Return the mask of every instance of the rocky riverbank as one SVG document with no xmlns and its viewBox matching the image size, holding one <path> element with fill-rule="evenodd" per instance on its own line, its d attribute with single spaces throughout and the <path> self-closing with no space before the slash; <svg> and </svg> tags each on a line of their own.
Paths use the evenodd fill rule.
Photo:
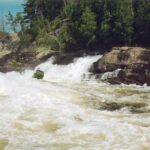
<svg viewBox="0 0 150 150">
<path fill-rule="evenodd" d="M 0 72 L 17 71 L 22 71 L 27 68 L 32 68 L 39 64 L 40 63 L 44 61 L 51 56 L 52 56 L 52 52 L 51 51 L 37 52 L 33 50 L 34 46 L 34 44 L 29 45 L 31 46 L 27 46 L 24 48 L 20 48 L 20 45 L 19 40 L 16 35 L 12 35 L 11 38 L 6 39 L 0 39 Z"/>
<path fill-rule="evenodd" d="M 13 37 L 6 40 L 7 39 L 1 39 L 0 42 L 0 72 L 17 71 L 22 71 L 28 68 L 31 69 L 38 65 L 39 64 L 45 61 L 52 56 L 55 56 L 54 64 L 62 65 L 66 65 L 72 62 L 73 62 L 74 58 L 81 57 L 84 55 L 83 52 L 73 53 L 69 53 L 54 52 L 50 50 L 38 51 L 34 50 L 36 44 L 34 43 L 29 46 L 27 46 L 24 48 L 20 48 L 18 39 L 16 37 L 14 40 L 14 35 Z"/>
<path fill-rule="evenodd" d="M 20 47 L 19 38 L 18 40 L 17 35 L 12 35 L 11 37 L 7 39 L 5 38 L 1 39 L 0 37 L 0 72 L 17 71 L 22 71 L 28 68 L 31 69 L 38 65 L 39 64 L 45 61 L 52 56 L 54 56 L 55 57 L 54 64 L 63 65 L 68 65 L 68 64 L 73 62 L 74 58 L 82 57 L 85 56 L 85 53 L 81 51 L 82 52 L 70 53 L 54 52 L 54 51 L 47 49 L 41 51 L 37 51 L 36 48 L 36 44 L 35 42 L 31 44 L 28 46 Z M 95 53 L 90 53 L 90 55 L 95 55 Z M 88 55 L 87 53 L 86 55 Z"/>
<path fill-rule="evenodd" d="M 106 81 L 112 84 L 119 84 L 123 83 L 128 84 L 136 84 L 141 85 L 146 84 L 150 85 L 150 49 L 148 49 L 137 47 L 114 47 L 111 51 L 103 55 L 103 57 L 96 62 L 91 66 L 90 71 L 92 74 L 96 75 L 96 78 L 98 78 L 104 81 Z M 73 62 L 74 58 L 82 57 L 85 55 L 83 52 L 73 53 L 65 53 L 53 52 L 49 50 L 40 52 L 33 51 L 34 43 L 29 46 L 25 48 L 20 49 L 18 42 L 19 42 L 18 39 L 13 37 L 14 38 L 0 40 L 0 72 L 17 71 L 22 71 L 27 68 L 33 68 L 40 63 L 44 61 L 45 61 L 52 56 L 55 56 L 54 64 L 62 65 L 66 65 Z"/>
<path fill-rule="evenodd" d="M 122 83 L 129 84 L 136 84 L 141 85 L 146 84 L 150 85 L 150 49 L 148 49 L 137 47 L 114 47 L 111 52 L 105 54 L 103 57 L 93 64 L 90 70 L 91 73 L 97 74 L 97 78 L 100 78 L 113 84 L 118 84 Z"/>
</svg>

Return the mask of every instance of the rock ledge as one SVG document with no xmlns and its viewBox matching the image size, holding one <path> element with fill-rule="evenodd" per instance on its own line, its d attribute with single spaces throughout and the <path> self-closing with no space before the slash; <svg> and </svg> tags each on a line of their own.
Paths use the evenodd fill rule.
<svg viewBox="0 0 150 150">
<path fill-rule="evenodd" d="M 118 84 L 122 83 L 129 84 L 136 84 L 141 85 L 146 84 L 150 85 L 150 49 L 143 48 L 139 47 L 116 47 L 112 48 L 112 51 L 104 55 L 103 57 L 93 64 L 90 70 L 90 72 L 94 73 L 95 74 L 101 75 L 108 72 L 113 72 L 119 69 L 119 74 L 118 72 L 117 76 L 113 76 L 106 79 L 105 77 L 105 80 L 113 84 Z"/>
</svg>

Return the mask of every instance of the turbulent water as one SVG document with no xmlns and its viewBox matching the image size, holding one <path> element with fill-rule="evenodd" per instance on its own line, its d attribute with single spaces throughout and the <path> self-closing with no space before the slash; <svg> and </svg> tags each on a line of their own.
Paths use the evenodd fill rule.
<svg viewBox="0 0 150 150">
<path fill-rule="evenodd" d="M 93 62 L 100 58 L 100 56 L 90 56 L 77 59 L 73 63 L 66 66 L 62 66 L 52 65 L 53 58 L 36 67 L 42 69 L 45 73 L 44 80 L 37 80 L 32 78 L 33 72 L 35 71 L 28 70 L 21 74 L 16 72 L 12 72 L 5 74 L 0 73 L 0 150 L 79 150 L 150 150 L 150 87 L 131 85 L 112 85 L 99 81 L 94 80 L 94 77 L 88 80 L 88 69 Z"/>
</svg>

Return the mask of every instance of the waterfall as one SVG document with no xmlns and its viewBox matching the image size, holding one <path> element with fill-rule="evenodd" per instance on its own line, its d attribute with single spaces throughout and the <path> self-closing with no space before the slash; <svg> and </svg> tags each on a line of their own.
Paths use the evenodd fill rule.
<svg viewBox="0 0 150 150">
<path fill-rule="evenodd" d="M 36 67 L 36 69 L 38 68 L 45 72 L 45 77 L 44 79 L 49 81 L 56 80 L 74 80 L 78 81 L 82 80 L 84 75 L 88 73 L 88 71 L 93 63 L 95 62 L 102 57 L 101 55 L 97 55 L 95 56 L 88 56 L 74 59 L 74 62 L 68 65 L 54 65 L 53 62 L 54 58 L 51 58 L 46 62 Z"/>
</svg>

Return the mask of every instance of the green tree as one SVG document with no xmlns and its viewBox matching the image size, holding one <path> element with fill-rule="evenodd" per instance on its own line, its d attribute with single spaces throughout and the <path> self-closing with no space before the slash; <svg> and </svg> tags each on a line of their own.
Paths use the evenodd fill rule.
<svg viewBox="0 0 150 150">
<path fill-rule="evenodd" d="M 150 46 L 150 1 L 148 0 L 88 0 L 27 0 L 24 5 L 24 13 L 23 20 L 19 14 L 15 19 L 10 14 L 10 20 L 12 20 L 12 26 L 15 31 L 16 27 L 19 23 L 22 33 L 22 37 L 23 41 L 28 41 L 29 43 L 35 41 L 40 45 L 47 45 L 53 49 L 61 49 L 68 52 L 84 50 L 90 50 L 107 49 L 107 50 L 113 46 L 133 45 Z"/>
<path fill-rule="evenodd" d="M 101 44 L 102 42 L 105 48 L 105 46 L 111 47 L 117 45 L 119 45 L 130 44 L 132 40 L 133 28 L 133 20 L 134 14 L 132 8 L 132 0 L 112 0 L 114 1 L 109 0 L 105 0 L 103 6 L 103 11 L 104 13 L 100 28 L 100 30 L 99 32 L 102 40 Z"/>
<path fill-rule="evenodd" d="M 134 38 L 135 41 L 134 42 L 141 46 L 150 46 L 150 1 L 148 0 L 144 0 L 138 1 L 140 0 L 134 0 L 134 11 L 135 15 L 134 22 L 134 27 L 135 31 Z"/>
<path fill-rule="evenodd" d="M 38 18 L 39 15 L 41 15 L 47 19 L 47 20 L 51 21 L 55 19 L 60 13 L 62 8 L 63 8 L 64 2 L 61 0 L 27 0 L 27 1 L 24 5 L 24 15 L 25 13 L 24 17 L 27 23 L 31 23 L 34 19 Z"/>
<path fill-rule="evenodd" d="M 95 37 L 96 39 L 95 32 L 97 28 L 96 19 L 96 15 L 92 12 L 90 8 L 86 7 L 84 12 L 83 13 L 81 17 L 81 22 L 79 28 L 79 30 L 81 34 L 83 40 L 83 44 L 84 44 L 88 47 L 89 45 L 89 43 L 90 45 L 93 41 L 94 43 Z"/>
<path fill-rule="evenodd" d="M 9 24 L 13 32 L 17 33 L 18 31 L 22 32 L 20 33 L 23 34 L 25 30 L 25 26 L 23 16 L 22 17 L 21 13 L 17 13 L 15 14 L 17 15 L 13 16 L 10 11 L 7 16 L 7 24 Z"/>
<path fill-rule="evenodd" d="M 78 46 L 75 39 L 73 35 L 73 31 L 72 30 L 74 25 L 72 23 L 68 22 L 64 22 L 60 29 L 60 32 L 58 36 L 58 39 L 60 43 L 60 49 L 63 51 L 71 52 L 76 50 L 78 49 L 77 45 Z"/>
</svg>

